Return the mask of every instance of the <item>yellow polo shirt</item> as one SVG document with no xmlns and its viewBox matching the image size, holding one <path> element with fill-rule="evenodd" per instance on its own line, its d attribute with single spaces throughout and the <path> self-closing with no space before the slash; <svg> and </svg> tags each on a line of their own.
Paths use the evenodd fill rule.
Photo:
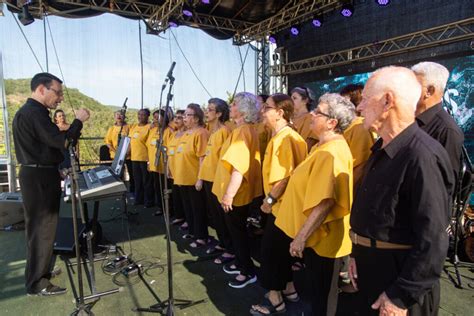
<svg viewBox="0 0 474 316">
<path fill-rule="evenodd" d="M 275 136 L 273 136 L 268 144 L 262 164 L 262 169 L 263 183 L 265 195 L 269 194 L 273 186 L 273 184 L 290 176 L 293 171 L 307 156 L 307 146 L 305 140 L 294 130 L 288 126 L 279 131 Z M 275 217 L 277 216 L 281 200 L 281 196 L 276 203 L 272 207 L 272 212 Z"/>
<path fill-rule="evenodd" d="M 205 128 L 201 127 L 189 132 L 188 131 L 180 138 L 175 151 L 174 164 L 175 162 L 175 170 L 173 171 L 174 183 L 177 185 L 185 185 L 189 186 L 195 184 L 198 178 L 199 166 L 199 158 L 205 156 L 206 152 L 206 149 L 209 137 L 209 133 Z"/>
<path fill-rule="evenodd" d="M 309 113 L 305 113 L 307 114 L 301 116 L 297 118 L 292 118 L 292 122 L 297 132 L 306 140 L 311 138 L 312 139 L 317 140 L 317 136 L 313 133 L 310 127 L 311 121 L 311 114 Z"/>
<path fill-rule="evenodd" d="M 112 125 L 108 130 L 104 139 L 105 144 L 109 145 L 113 148 L 109 148 L 110 156 L 113 159 L 115 156 L 116 151 L 118 148 L 118 137 L 121 127 L 122 126 Z M 122 131 L 121 136 L 122 134 L 122 137 L 128 136 L 129 132 L 129 125 L 123 125 Z"/>
<path fill-rule="evenodd" d="M 206 181 L 213 182 L 214 180 L 215 173 L 219 160 L 222 146 L 225 141 L 231 132 L 227 126 L 223 126 L 210 135 L 207 145 L 205 156 L 200 169 L 199 173 L 198 178 Z"/>
<path fill-rule="evenodd" d="M 176 172 L 175 160 L 176 148 L 180 140 L 184 135 L 184 133 L 177 131 L 171 133 L 167 141 L 167 146 L 168 164 L 171 175 L 171 177 L 175 177 L 173 176 Z M 178 137 L 178 133 L 183 133 L 181 134 Z"/>
<path fill-rule="evenodd" d="M 231 178 L 232 170 L 235 169 L 243 175 L 243 180 L 233 200 L 233 205 L 238 206 L 243 206 L 249 204 L 253 199 L 262 195 L 262 181 L 258 135 L 256 129 L 253 124 L 246 123 L 234 129 L 223 145 L 221 151 L 221 156 L 217 167 L 212 190 L 220 202 L 225 194 Z"/>
<path fill-rule="evenodd" d="M 160 161 L 158 166 L 156 166 L 156 155 L 159 143 L 160 137 L 160 131 L 159 127 L 155 127 L 150 130 L 149 135 L 146 143 L 148 152 L 148 159 L 149 163 L 148 167 L 149 171 L 155 172 L 164 173 L 164 163 L 163 156 L 161 156 Z M 169 139 L 171 133 L 171 129 L 167 127 L 164 132 L 163 142 L 163 146 L 167 147 L 166 146 Z"/>
<path fill-rule="evenodd" d="M 371 153 L 371 148 L 375 141 L 371 132 L 367 130 L 363 127 L 364 117 L 356 117 L 349 126 L 344 132 L 343 135 L 347 142 L 351 151 L 354 160 L 353 164 L 354 168 L 363 163 L 367 161 Z"/>
<path fill-rule="evenodd" d="M 150 124 L 148 124 L 141 126 L 137 124 L 134 124 L 130 127 L 129 136 L 131 139 L 131 161 L 148 161 L 148 152 L 146 144 L 148 137 L 150 128 Z"/>
<path fill-rule="evenodd" d="M 326 143 L 320 146 L 315 145 L 309 155 L 293 172 L 283 197 L 275 224 L 291 238 L 295 238 L 315 206 L 319 205 L 322 200 L 330 198 L 335 199 L 335 204 L 321 226 L 313 232 L 306 242 L 306 247 L 310 247 L 320 256 L 332 258 L 337 258 L 350 254 L 352 245 L 349 236 L 349 217 L 352 201 L 352 180 L 353 160 L 346 140 L 338 139 Z"/>
</svg>

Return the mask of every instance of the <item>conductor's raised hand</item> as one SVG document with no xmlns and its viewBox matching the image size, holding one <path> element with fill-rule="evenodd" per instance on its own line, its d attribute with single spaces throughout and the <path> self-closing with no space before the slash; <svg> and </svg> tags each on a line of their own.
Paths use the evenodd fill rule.
<svg viewBox="0 0 474 316">
<path fill-rule="evenodd" d="M 88 120 L 90 116 L 90 114 L 89 110 L 85 109 L 86 108 L 82 108 L 80 109 L 75 111 L 75 113 L 76 119 L 81 120 L 79 121 L 84 122 Z"/>
</svg>

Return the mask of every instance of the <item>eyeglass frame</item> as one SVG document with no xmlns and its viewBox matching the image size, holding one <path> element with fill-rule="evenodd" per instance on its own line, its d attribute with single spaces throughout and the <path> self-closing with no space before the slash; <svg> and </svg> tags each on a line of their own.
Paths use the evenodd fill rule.
<svg viewBox="0 0 474 316">
<path fill-rule="evenodd" d="M 45 87 L 49 90 L 51 90 L 57 95 L 55 96 L 62 97 L 64 96 L 64 92 L 62 91 L 63 90 L 59 91 L 51 87 Z"/>
</svg>

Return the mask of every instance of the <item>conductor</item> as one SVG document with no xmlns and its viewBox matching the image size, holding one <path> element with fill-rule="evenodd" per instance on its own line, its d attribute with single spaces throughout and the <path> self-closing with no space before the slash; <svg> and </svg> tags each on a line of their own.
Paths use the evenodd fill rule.
<svg viewBox="0 0 474 316">
<path fill-rule="evenodd" d="M 63 153 L 70 143 L 78 139 L 84 122 L 91 116 L 86 108 L 75 111 L 76 118 L 72 123 L 67 131 L 61 131 L 51 120 L 49 111 L 55 109 L 64 99 L 61 80 L 52 74 L 46 73 L 38 73 L 31 79 L 31 96 L 15 115 L 13 121 L 13 135 L 17 161 L 21 165 L 19 176 L 25 214 L 25 221 L 27 248 L 27 259 L 25 273 L 27 294 L 44 296 L 64 294 L 67 290 L 50 283 L 50 272 L 53 255 L 53 246 L 58 218 L 61 195 L 59 165 L 64 159 Z"/>
</svg>

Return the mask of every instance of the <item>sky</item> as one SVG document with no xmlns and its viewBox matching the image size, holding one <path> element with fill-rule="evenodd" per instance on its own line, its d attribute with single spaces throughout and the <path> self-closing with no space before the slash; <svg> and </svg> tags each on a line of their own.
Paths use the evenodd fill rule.
<svg viewBox="0 0 474 316">
<path fill-rule="evenodd" d="M 35 59 L 34 53 L 45 72 L 47 58 L 50 72 L 63 79 L 68 87 L 74 88 L 106 105 L 121 106 L 127 96 L 129 108 L 141 108 L 141 78 L 140 61 L 139 22 L 110 14 L 105 14 L 91 18 L 69 19 L 52 16 L 48 17 L 46 21 L 38 20 L 27 26 L 20 25 L 33 49 L 33 54 L 22 34 L 11 13 L 5 9 L 5 16 L 0 16 L 0 51 L 5 79 L 31 78 L 34 74 L 42 71 Z M 205 104 L 210 97 L 218 97 L 227 100 L 227 92 L 233 92 L 237 83 L 242 64 L 238 46 L 232 45 L 232 40 L 218 40 L 197 29 L 181 26 L 158 36 L 146 34 L 145 25 L 141 22 L 143 64 L 144 72 L 144 106 L 152 108 L 159 104 L 161 87 L 172 62 L 176 60 L 173 106 L 184 109 L 191 102 Z M 255 51 L 247 46 L 240 46 L 242 59 L 248 54 L 244 64 L 244 71 L 236 91 L 255 92 Z M 166 91 L 162 102 L 166 102 Z M 198 78 L 191 71 L 192 66 Z M 56 47 L 57 58 L 52 44 Z M 45 27 L 47 40 L 45 45 Z M 179 50 L 179 44 L 185 56 Z"/>
</svg>

